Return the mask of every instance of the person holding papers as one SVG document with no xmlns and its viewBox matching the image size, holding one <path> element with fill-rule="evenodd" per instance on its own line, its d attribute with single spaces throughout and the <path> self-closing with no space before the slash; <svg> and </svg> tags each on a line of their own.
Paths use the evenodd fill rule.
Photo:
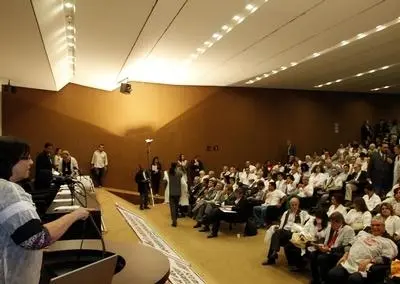
<svg viewBox="0 0 400 284">
<path fill-rule="evenodd" d="M 248 202 L 244 195 L 245 191 L 243 188 L 238 188 L 235 192 L 236 199 L 233 206 L 221 206 L 218 211 L 217 209 L 212 216 L 209 216 L 205 223 L 212 224 L 212 228 L 211 233 L 207 238 L 213 238 L 217 237 L 221 221 L 223 220 L 232 222 L 236 221 L 237 222 L 241 222 L 246 221 L 249 216 L 248 210 L 249 206 L 248 207 Z"/>
</svg>

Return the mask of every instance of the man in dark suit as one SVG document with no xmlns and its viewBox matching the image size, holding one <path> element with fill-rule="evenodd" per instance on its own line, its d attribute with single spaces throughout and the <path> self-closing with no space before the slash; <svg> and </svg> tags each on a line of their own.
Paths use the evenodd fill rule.
<svg viewBox="0 0 400 284">
<path fill-rule="evenodd" d="M 393 170 L 393 159 L 391 154 L 388 149 L 389 149 L 388 142 L 383 142 L 378 152 L 375 152 L 371 155 L 368 167 L 368 177 L 372 184 L 375 190 L 378 195 L 385 195 L 390 190 L 392 186 Z"/>
<path fill-rule="evenodd" d="M 50 186 L 52 179 L 52 174 L 53 164 L 52 160 L 53 148 L 53 144 L 48 142 L 46 143 L 45 143 L 43 151 L 37 155 L 35 163 L 35 189 L 48 189 Z"/>
<path fill-rule="evenodd" d="M 373 137 L 373 131 L 371 125 L 370 125 L 368 120 L 366 120 L 362 126 L 361 129 L 361 143 L 365 146 L 369 146 L 369 143 L 372 141 Z"/>
<path fill-rule="evenodd" d="M 203 162 L 200 159 L 198 155 L 197 154 L 191 162 L 190 160 L 189 169 L 189 179 L 190 187 L 193 183 L 193 181 L 196 176 L 199 176 L 200 171 L 204 170 Z"/>
<path fill-rule="evenodd" d="M 141 165 L 138 165 L 138 170 L 135 176 L 135 180 L 138 185 L 138 190 L 140 194 L 140 210 L 149 209 L 148 204 L 148 197 L 149 191 L 150 177 L 149 173 L 144 169 L 143 169 Z"/>
<path fill-rule="evenodd" d="M 239 187 L 235 192 L 236 199 L 232 207 L 221 207 L 220 210 L 216 210 L 214 215 L 209 218 L 205 223 L 212 223 L 212 228 L 211 233 L 207 238 L 213 238 L 217 237 L 221 221 L 224 220 L 230 222 L 245 222 L 249 216 L 250 209 L 249 204 L 245 196 L 245 189 Z M 231 211 L 233 212 L 226 212 Z"/>
<path fill-rule="evenodd" d="M 289 140 L 287 140 L 287 155 L 288 161 L 290 156 L 296 156 L 296 146 Z"/>
<path fill-rule="evenodd" d="M 361 165 L 357 163 L 355 164 L 354 165 L 354 169 L 353 173 L 348 176 L 348 181 L 346 182 L 345 191 L 345 200 L 351 202 L 353 199 L 353 194 L 355 194 L 358 196 L 363 196 L 364 192 L 365 185 L 368 183 L 367 180 L 367 172 L 361 170 Z"/>
</svg>

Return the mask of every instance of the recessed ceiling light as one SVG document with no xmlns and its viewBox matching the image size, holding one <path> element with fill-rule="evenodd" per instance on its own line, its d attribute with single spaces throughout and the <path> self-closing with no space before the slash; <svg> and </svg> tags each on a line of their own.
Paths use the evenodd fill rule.
<svg viewBox="0 0 400 284">
<path fill-rule="evenodd" d="M 367 36 L 365 33 L 360 33 L 357 35 L 357 39 L 361 39 Z"/>
<path fill-rule="evenodd" d="M 216 39 L 220 37 L 222 35 L 218 33 L 215 33 L 211 36 Z"/>
<path fill-rule="evenodd" d="M 385 70 L 389 68 L 391 66 L 383 66 L 385 67 L 381 67 L 380 70 Z"/>
<path fill-rule="evenodd" d="M 371 74 L 377 71 L 374 69 L 370 70 L 369 69 L 368 73 Z"/>
<path fill-rule="evenodd" d="M 364 73 L 359 73 L 355 76 L 360 77 L 364 75 Z"/>
<path fill-rule="evenodd" d="M 225 31 L 229 29 L 229 26 L 225 25 L 223 25 L 222 27 L 222 31 L 223 30 Z"/>
<path fill-rule="evenodd" d="M 251 84 L 255 82 L 252 80 L 250 80 L 245 83 L 247 84 Z"/>
<path fill-rule="evenodd" d="M 348 42 L 350 41 L 345 40 L 341 42 L 341 45 L 344 46 L 350 43 Z"/>
<path fill-rule="evenodd" d="M 238 15 L 235 15 L 232 19 L 235 21 L 238 21 L 242 18 Z"/>
<path fill-rule="evenodd" d="M 376 31 L 380 31 L 385 29 L 387 27 L 384 25 L 379 25 L 376 27 Z"/>
<path fill-rule="evenodd" d="M 371 91 L 376 91 L 380 89 L 378 88 L 373 88 L 375 89 L 371 89 Z"/>
<path fill-rule="evenodd" d="M 263 75 L 264 78 L 267 78 L 271 75 L 266 73 L 264 74 Z"/>
<path fill-rule="evenodd" d="M 255 6 L 251 4 L 247 4 L 245 7 L 245 9 L 251 11 Z"/>
<path fill-rule="evenodd" d="M 317 53 L 313 53 L 313 57 L 317 57 L 320 56 L 320 53 L 316 52 Z"/>
<path fill-rule="evenodd" d="M 262 77 L 256 77 L 257 82 L 258 81 L 262 79 Z"/>
<path fill-rule="evenodd" d="M 272 70 L 273 75 L 274 74 L 278 73 L 278 71 L 274 70 Z"/>
<path fill-rule="evenodd" d="M 328 86 L 332 84 L 332 82 L 327 82 L 328 83 L 324 84 Z"/>
<path fill-rule="evenodd" d="M 319 88 L 323 87 L 322 83 L 321 85 L 314 86 L 315 88 Z"/>
<path fill-rule="evenodd" d="M 282 66 L 280 69 L 283 71 L 287 69 L 287 67 L 286 66 Z"/>
<path fill-rule="evenodd" d="M 384 86 L 383 89 L 387 89 L 391 87 L 389 86 Z"/>
<path fill-rule="evenodd" d="M 297 65 L 299 63 L 295 62 L 291 62 L 290 64 L 292 67 Z"/>
<path fill-rule="evenodd" d="M 335 81 L 337 83 L 342 82 L 342 79 L 339 79 Z"/>
<path fill-rule="evenodd" d="M 73 8 L 74 6 L 74 4 L 67 2 L 63 4 L 65 5 L 64 6 L 67 8 Z"/>
</svg>

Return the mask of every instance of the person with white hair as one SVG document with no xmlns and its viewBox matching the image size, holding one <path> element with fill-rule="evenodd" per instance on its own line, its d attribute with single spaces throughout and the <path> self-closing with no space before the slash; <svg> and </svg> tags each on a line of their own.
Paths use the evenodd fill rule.
<svg viewBox="0 0 400 284">
<path fill-rule="evenodd" d="M 396 244 L 388 238 L 384 237 L 385 229 L 385 221 L 380 215 L 373 218 L 371 225 L 372 233 L 369 233 L 362 231 L 358 234 L 349 250 L 343 256 L 339 261 L 338 265 L 329 271 L 328 276 L 328 283 L 336 284 L 337 283 L 363 283 L 371 266 L 375 264 L 389 264 L 391 260 L 397 256 L 398 250 Z"/>
</svg>

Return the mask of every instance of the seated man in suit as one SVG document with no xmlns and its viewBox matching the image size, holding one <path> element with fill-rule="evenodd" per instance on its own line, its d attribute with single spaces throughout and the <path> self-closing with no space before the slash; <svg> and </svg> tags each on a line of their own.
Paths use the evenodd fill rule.
<svg viewBox="0 0 400 284">
<path fill-rule="evenodd" d="M 261 265 L 270 265 L 275 264 L 276 259 L 281 246 L 285 246 L 290 240 L 292 236 L 291 228 L 293 224 L 298 224 L 304 226 L 309 218 L 307 211 L 301 210 L 300 207 L 300 201 L 298 197 L 292 197 L 290 200 L 290 209 L 288 210 L 282 215 L 279 228 L 272 234 L 270 248 L 266 260 Z"/>
<path fill-rule="evenodd" d="M 345 200 L 349 202 L 351 202 L 353 198 L 353 193 L 357 193 L 357 195 L 362 196 L 364 192 L 364 188 L 367 182 L 367 172 L 361 170 L 361 165 L 357 163 L 355 164 L 354 165 L 354 172 L 350 175 L 349 176 L 349 180 L 346 184 L 345 191 Z"/>
<path fill-rule="evenodd" d="M 365 283 L 368 270 L 373 264 L 390 264 L 390 261 L 396 257 L 398 252 L 396 244 L 388 238 L 384 237 L 385 231 L 385 222 L 383 218 L 379 216 L 373 218 L 371 225 L 372 232 L 371 234 L 364 231 L 361 231 L 357 236 L 352 246 L 343 256 L 339 261 L 339 265 L 329 271 L 328 278 L 328 283 L 336 284 L 337 283 Z"/>
<path fill-rule="evenodd" d="M 219 231 L 220 223 L 223 220 L 230 222 L 242 222 L 246 221 L 249 217 L 249 212 L 248 208 L 249 208 L 248 202 L 244 195 L 245 191 L 243 188 L 238 188 L 235 192 L 236 199 L 232 207 L 224 208 L 223 206 L 218 210 L 216 210 L 214 214 L 208 217 L 204 223 L 207 224 L 212 224 L 212 228 L 211 233 L 207 238 L 213 238 L 217 237 L 218 231 Z M 236 213 L 227 212 L 223 212 L 231 210 Z"/>
<path fill-rule="evenodd" d="M 344 217 L 340 212 L 335 212 L 330 215 L 330 224 L 327 229 L 324 242 L 323 244 L 315 245 L 315 251 L 311 253 L 311 261 L 310 263 L 312 275 L 312 283 L 323 283 L 327 281 L 327 276 L 330 269 L 335 266 L 338 261 L 349 247 L 354 238 L 355 234 L 353 229 L 345 223 Z"/>
</svg>

